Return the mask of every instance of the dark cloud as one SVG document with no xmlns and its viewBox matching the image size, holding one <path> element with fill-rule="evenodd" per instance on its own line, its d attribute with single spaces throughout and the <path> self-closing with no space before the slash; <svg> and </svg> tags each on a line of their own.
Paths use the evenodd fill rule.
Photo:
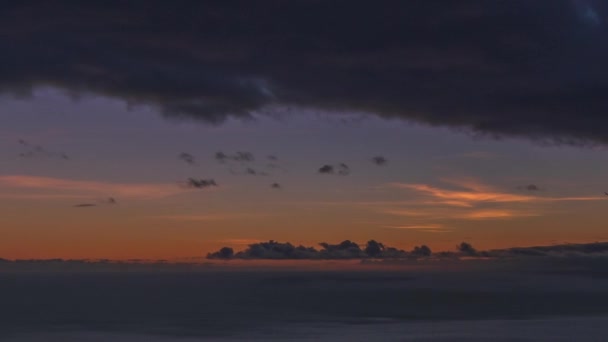
<svg viewBox="0 0 608 342">
<path fill-rule="evenodd" d="M 543 190 L 541 187 L 535 184 L 527 184 L 529 185 L 521 186 L 516 187 L 521 190 L 532 191 L 530 192 L 539 191 Z"/>
<path fill-rule="evenodd" d="M 381 156 L 376 156 L 372 158 L 372 161 L 375 165 L 382 166 L 386 164 L 387 164 L 388 160 L 385 157 Z"/>
<path fill-rule="evenodd" d="M 465 242 L 461 242 L 457 247 L 458 252 L 465 256 L 477 256 L 478 254 L 477 250 L 469 243 Z"/>
<path fill-rule="evenodd" d="M 529 191 L 539 191 L 540 189 L 537 185 L 533 184 L 528 184 L 530 185 L 525 186 L 525 189 Z"/>
<path fill-rule="evenodd" d="M 179 159 L 190 165 L 196 165 L 196 161 L 194 156 L 188 153 L 184 152 L 183 152 L 178 155 L 178 159 Z"/>
<path fill-rule="evenodd" d="M 156 0 L 120 2 L 52 2 L 33 0 L 0 4 L 0 49 L 0 91 L 27 94 L 33 86 L 54 85 L 75 92 L 90 92 L 158 106 L 165 116 L 197 118 L 215 124 L 229 117 L 245 118 L 276 108 L 317 108 L 323 110 L 370 112 L 385 118 L 397 118 L 434 125 L 447 126 L 493 136 L 522 136 L 538 140 L 574 144 L 608 142 L 608 102 L 604 96 L 608 91 L 608 24 L 603 19 L 608 15 L 608 3 L 601 1 L 541 0 L 483 1 L 385 1 L 371 5 L 368 1 L 339 0 L 330 2 L 305 0 L 252 2 L 240 0 L 171 2 Z"/>
<path fill-rule="evenodd" d="M 336 174 L 340 175 L 345 176 L 350 174 L 350 169 L 347 164 L 341 163 L 340 164 L 333 166 L 335 165 L 330 165 L 328 164 L 324 165 L 318 169 L 318 173 L 325 174 Z"/>
<path fill-rule="evenodd" d="M 215 158 L 218 162 L 223 163 L 229 162 L 230 161 L 246 163 L 249 162 L 253 162 L 255 159 L 253 153 L 249 152 L 240 151 L 233 154 L 227 154 L 220 151 L 215 154 Z"/>
<path fill-rule="evenodd" d="M 432 255 L 432 252 L 430 248 L 429 247 L 425 245 L 420 245 L 422 246 L 417 246 L 411 251 L 411 255 L 418 257 L 428 257 Z"/>
<path fill-rule="evenodd" d="M 218 185 L 214 179 L 200 179 L 190 178 L 185 182 L 185 186 L 190 188 L 194 188 L 201 189 L 212 187 L 217 187 Z"/>
<path fill-rule="evenodd" d="M 223 247 L 218 251 L 213 253 L 209 253 L 207 256 L 208 259 L 229 259 L 233 258 L 234 254 L 234 250 L 232 248 L 228 247 Z"/>
<path fill-rule="evenodd" d="M 206 257 L 210 259 L 229 259 L 233 257 L 239 259 L 362 259 L 366 258 L 383 259 L 389 259 L 404 258 L 408 257 L 408 253 L 402 250 L 390 247 L 386 247 L 381 243 L 371 239 L 363 249 L 356 243 L 349 240 L 345 240 L 338 244 L 320 243 L 321 249 L 317 249 L 313 247 L 308 247 L 300 245 L 296 246 L 288 242 L 284 243 L 271 240 L 270 241 L 251 244 L 245 250 L 231 254 L 226 251 L 231 248 L 225 247 L 216 252 L 210 253 Z M 226 257 L 229 253 L 231 257 Z"/>
<path fill-rule="evenodd" d="M 560 257 L 588 255 L 599 255 L 608 256 L 608 242 L 594 242 L 596 243 L 573 244 L 562 244 L 547 246 L 519 247 L 504 249 L 499 249 L 486 251 L 485 254 L 492 257 L 511 257 L 534 256 L 556 257 Z"/>
<path fill-rule="evenodd" d="M 251 168 L 246 168 L 244 172 L 246 175 L 259 176 L 265 176 L 269 175 L 267 173 L 263 171 L 259 171 L 255 169 Z"/>
<path fill-rule="evenodd" d="M 276 162 L 280 159 L 277 156 L 273 155 L 268 155 L 267 158 L 268 160 L 274 162 Z"/>
<path fill-rule="evenodd" d="M 334 167 L 330 165 L 323 165 L 323 166 L 319 168 L 318 172 L 322 174 L 333 174 L 334 172 Z"/>
<path fill-rule="evenodd" d="M 271 188 L 276 189 L 282 189 L 282 188 L 281 184 L 274 182 L 276 183 L 272 183 L 271 186 L 270 184 Z"/>
<path fill-rule="evenodd" d="M 349 166 L 343 163 L 340 163 L 337 168 L 337 173 L 340 175 L 344 175 L 342 176 L 348 175 L 350 174 L 350 170 Z"/>
</svg>

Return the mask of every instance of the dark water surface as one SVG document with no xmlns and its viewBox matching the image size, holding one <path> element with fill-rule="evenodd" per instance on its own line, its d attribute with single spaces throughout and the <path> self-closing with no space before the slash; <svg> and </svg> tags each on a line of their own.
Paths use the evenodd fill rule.
<svg viewBox="0 0 608 342">
<path fill-rule="evenodd" d="M 584 331 L 594 327 L 594 319 L 608 314 L 608 284 L 606 280 L 574 276 L 505 274 L 482 272 L 457 272 L 453 273 L 388 271 L 376 272 L 248 271 L 202 272 L 127 272 L 73 273 L 13 272 L 0 274 L 0 340 L 19 337 L 24 341 L 62 340 L 70 340 L 69 334 L 85 332 L 91 336 L 80 340 L 137 340 L 137 335 L 166 339 L 228 339 L 246 336 L 266 336 L 304 338 L 337 330 L 385 333 L 409 323 L 411 333 L 429 324 L 440 330 L 459 322 L 484 322 L 483 327 L 500 322 L 521 322 L 525 320 L 547 323 L 546 319 L 562 319 L 578 317 L 576 321 L 592 325 Z"/>
</svg>

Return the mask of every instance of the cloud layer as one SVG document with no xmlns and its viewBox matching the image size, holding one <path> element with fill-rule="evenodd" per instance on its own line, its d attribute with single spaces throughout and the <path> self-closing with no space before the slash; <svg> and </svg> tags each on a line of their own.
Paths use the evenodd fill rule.
<svg viewBox="0 0 608 342">
<path fill-rule="evenodd" d="M 229 116 L 247 118 L 253 114 L 279 108 L 294 112 L 293 108 L 366 112 L 389 118 L 400 118 L 429 124 L 454 127 L 495 136 L 516 136 L 567 143 L 608 142 L 605 94 L 608 90 L 608 27 L 605 22 L 608 4 L 600 1 L 543 0 L 483 1 L 388 1 L 384 2 L 295 0 L 287 2 L 211 1 L 168 2 L 157 0 L 104 3 L 94 2 L 49 2 L 33 0 L 0 5 L 0 34 L 8 38 L 0 41 L 0 91 L 23 94 L 40 85 L 51 85 L 78 92 L 92 92 L 126 100 L 131 104 L 144 103 L 158 106 L 165 116 L 195 118 L 218 124 Z"/>
</svg>

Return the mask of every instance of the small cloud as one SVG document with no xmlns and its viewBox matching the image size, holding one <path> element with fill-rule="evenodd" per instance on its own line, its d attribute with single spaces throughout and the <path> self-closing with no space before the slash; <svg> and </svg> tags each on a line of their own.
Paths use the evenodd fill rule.
<svg viewBox="0 0 608 342">
<path fill-rule="evenodd" d="M 540 187 L 534 184 L 530 184 L 522 187 L 519 188 L 521 188 L 528 191 L 540 191 L 541 189 Z"/>
<path fill-rule="evenodd" d="M 183 152 L 178 155 L 178 159 L 179 159 L 192 166 L 192 165 L 196 165 L 196 161 L 194 156 L 188 153 L 184 152 Z"/>
<path fill-rule="evenodd" d="M 222 163 L 226 162 L 229 158 L 227 155 L 222 152 L 216 152 L 215 157 L 215 158 L 218 162 Z"/>
<path fill-rule="evenodd" d="M 77 204 L 72 207 L 76 207 L 79 208 L 90 207 L 95 207 L 96 205 L 97 204 L 85 203 L 80 203 L 82 204 Z"/>
<path fill-rule="evenodd" d="M 233 160 L 241 162 L 249 162 L 254 161 L 255 158 L 254 157 L 252 153 L 248 152 L 237 152 L 232 158 L 234 159 Z"/>
<path fill-rule="evenodd" d="M 246 168 L 244 172 L 246 173 L 244 174 L 255 176 L 266 176 L 269 175 L 265 172 L 256 170 L 252 168 Z"/>
<path fill-rule="evenodd" d="M 227 154 L 223 152 L 219 151 L 220 152 L 216 152 L 215 157 L 216 160 L 221 163 L 225 163 L 229 161 L 233 161 L 238 162 L 245 163 L 254 161 L 255 159 L 254 155 L 250 152 L 240 151 L 233 154 Z"/>
<path fill-rule="evenodd" d="M 338 174 L 344 176 L 350 174 L 350 169 L 347 164 L 341 163 L 338 166 Z"/>
<path fill-rule="evenodd" d="M 40 145 L 33 144 L 23 139 L 19 139 L 18 143 L 27 149 L 18 155 L 23 158 L 48 157 L 53 158 L 57 158 L 65 160 L 70 160 L 70 157 L 66 153 L 60 152 L 51 151 Z"/>
<path fill-rule="evenodd" d="M 268 155 L 267 158 L 270 161 L 275 162 L 279 160 L 279 158 L 277 156 L 273 155 Z"/>
<path fill-rule="evenodd" d="M 334 167 L 330 165 L 323 165 L 323 166 L 319 168 L 318 172 L 322 174 L 333 174 L 334 172 Z"/>
<path fill-rule="evenodd" d="M 323 166 L 318 169 L 318 173 L 325 174 L 337 174 L 343 176 L 350 174 L 350 169 L 347 164 L 341 163 L 336 166 L 327 164 Z"/>
<path fill-rule="evenodd" d="M 280 189 L 283 187 L 280 184 L 275 182 L 276 183 L 272 183 L 271 186 L 271 188 L 276 189 Z"/>
<path fill-rule="evenodd" d="M 385 157 L 381 156 L 376 156 L 372 158 L 372 162 L 376 165 L 381 166 L 386 165 L 388 161 Z"/>
<path fill-rule="evenodd" d="M 186 186 L 190 188 L 195 188 L 200 189 L 212 187 L 217 187 L 218 185 L 214 179 L 201 179 L 189 178 L 186 182 Z"/>
</svg>

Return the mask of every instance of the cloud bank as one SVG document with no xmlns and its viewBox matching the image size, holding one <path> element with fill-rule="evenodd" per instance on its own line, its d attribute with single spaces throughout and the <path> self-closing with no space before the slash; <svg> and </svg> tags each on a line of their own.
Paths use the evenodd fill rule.
<svg viewBox="0 0 608 342">
<path fill-rule="evenodd" d="M 208 253 L 207 259 L 287 259 L 296 260 L 303 259 L 322 260 L 345 259 L 362 259 L 366 258 L 385 259 L 414 258 L 429 257 L 432 253 L 429 247 L 423 245 L 415 248 L 410 252 L 386 246 L 374 240 L 368 241 L 366 245 L 362 247 L 358 244 L 349 240 L 345 240 L 337 244 L 332 244 L 324 242 L 319 243 L 320 249 L 300 245 L 296 246 L 288 242 L 283 243 L 272 240 L 269 241 L 250 244 L 245 250 L 236 253 L 229 247 L 225 247 L 216 252 Z"/>
<path fill-rule="evenodd" d="M 312 108 L 327 111 L 354 111 L 434 125 L 447 126 L 493 136 L 515 136 L 567 144 L 608 143 L 608 102 L 605 97 L 608 90 L 608 27 L 603 19 L 608 13 L 608 3 L 596 1 L 544 0 L 482 1 L 387 1 L 381 2 L 296 0 L 287 2 L 226 0 L 169 2 L 156 0 L 105 3 L 32 0 L 0 4 L 0 40 L 0 91 L 25 95 L 35 86 L 55 86 L 74 92 L 87 92 L 123 99 L 132 104 L 142 103 L 156 105 L 166 117 L 193 118 L 216 124 L 230 117 L 245 118 L 274 109 Z"/>
<path fill-rule="evenodd" d="M 300 245 L 296 246 L 288 242 L 284 243 L 270 240 L 266 242 L 251 243 L 245 250 L 236 252 L 230 247 L 224 247 L 217 251 L 207 254 L 207 259 L 254 259 L 295 260 L 303 259 L 312 260 L 357 259 L 417 260 L 431 258 L 438 259 L 480 258 L 496 260 L 507 259 L 518 259 L 530 257 L 563 258 L 577 259 L 583 257 L 608 258 L 608 242 L 600 242 L 576 244 L 564 244 L 547 246 L 515 247 L 503 249 L 483 250 L 478 250 L 469 243 L 462 242 L 456 246 L 454 251 L 446 251 L 434 252 L 426 245 L 416 246 L 410 251 L 390 247 L 371 239 L 363 246 L 349 240 L 345 240 L 337 244 L 319 243 L 320 249 Z"/>
</svg>

